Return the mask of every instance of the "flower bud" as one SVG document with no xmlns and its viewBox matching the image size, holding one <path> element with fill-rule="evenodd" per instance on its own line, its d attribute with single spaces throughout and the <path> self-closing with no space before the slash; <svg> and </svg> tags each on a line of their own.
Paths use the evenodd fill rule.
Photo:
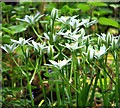
<svg viewBox="0 0 120 108">
<path fill-rule="evenodd" d="M 112 36 L 109 32 L 107 35 L 107 44 L 109 47 L 111 40 L 112 42 Z"/>
<path fill-rule="evenodd" d="M 102 41 L 100 37 L 98 37 L 98 45 L 99 49 L 101 45 L 101 41 Z"/>
<path fill-rule="evenodd" d="M 85 30 L 83 28 L 81 29 L 80 29 L 82 40 L 85 34 Z"/>
<path fill-rule="evenodd" d="M 86 46 L 88 47 L 90 42 L 89 37 L 87 37 L 86 42 Z"/>
<path fill-rule="evenodd" d="M 115 39 L 112 39 L 112 50 L 115 50 L 115 45 L 116 47 L 115 43 Z"/>
<path fill-rule="evenodd" d="M 118 57 L 118 53 L 117 55 L 116 51 L 114 51 L 114 59 L 116 60 Z"/>
<path fill-rule="evenodd" d="M 54 54 L 54 51 L 53 46 L 49 45 L 48 48 L 47 53 L 49 58 L 53 58 Z"/>
<path fill-rule="evenodd" d="M 54 20 L 57 18 L 58 18 L 58 9 L 53 8 L 51 14 L 51 19 Z"/>
<path fill-rule="evenodd" d="M 118 48 L 119 47 L 118 43 L 118 39 L 112 39 L 112 45 L 111 43 L 112 47 L 112 50 L 114 50 Z"/>
<path fill-rule="evenodd" d="M 29 49 L 27 47 L 25 55 L 26 60 L 28 60 L 29 56 Z"/>
<path fill-rule="evenodd" d="M 95 51 L 94 50 L 94 49 L 89 47 L 88 49 L 87 56 L 89 62 L 93 59 Z"/>
<path fill-rule="evenodd" d="M 77 63 L 80 68 L 80 59 L 81 58 L 77 57 Z"/>
<path fill-rule="evenodd" d="M 90 60 L 91 56 L 90 58 L 91 54 L 90 56 L 90 50 L 88 50 L 88 53 L 87 56 L 89 62 Z"/>
</svg>

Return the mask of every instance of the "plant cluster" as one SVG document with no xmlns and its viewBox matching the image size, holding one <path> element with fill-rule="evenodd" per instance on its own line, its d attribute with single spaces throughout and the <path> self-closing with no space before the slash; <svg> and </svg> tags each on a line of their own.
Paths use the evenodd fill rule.
<svg viewBox="0 0 120 108">
<path fill-rule="evenodd" d="M 102 106 L 112 106 L 113 103 L 117 108 L 120 102 L 119 71 L 119 60 L 120 40 L 120 36 L 115 36 L 111 33 L 103 34 L 105 33 L 97 34 L 96 32 L 95 36 L 86 33 L 86 29 L 97 24 L 98 20 L 83 19 L 81 20 L 77 19 L 78 15 L 66 17 L 67 16 L 59 16 L 59 10 L 54 8 L 53 8 L 50 15 L 50 20 L 46 22 L 45 30 L 42 37 L 35 28 L 35 24 L 38 23 L 39 19 L 43 17 L 48 17 L 44 14 L 40 14 L 38 11 L 35 16 L 25 15 L 24 19 L 19 18 L 15 19 L 19 22 L 24 22 L 27 27 L 31 27 L 34 33 L 37 37 L 37 39 L 32 38 L 25 39 L 24 37 L 20 37 L 19 40 L 11 39 L 9 44 L 0 45 L 5 52 L 9 54 L 10 57 L 15 64 L 16 67 L 12 70 L 14 76 L 13 78 L 19 78 L 18 82 L 13 79 L 12 82 L 12 89 L 7 88 L 3 87 L 3 91 L 4 97 L 3 104 L 7 106 L 11 105 L 12 106 L 73 106 L 97 106 L 100 100 Z M 39 87 L 43 94 L 41 97 L 41 94 L 37 96 L 35 94 L 35 89 L 38 89 L 33 84 L 36 76 L 38 77 L 37 82 L 40 84 Z M 113 57 L 113 62 L 108 66 L 108 58 L 110 53 Z M 18 92 L 19 90 L 19 96 L 13 92 L 15 87 L 19 87 Z M 62 27 L 60 29 L 56 29 L 55 27 L 56 22 L 61 24 Z M 42 73 L 41 69 L 45 71 L 44 76 L 47 78 L 43 79 L 42 77 Z M 9 101 L 6 99 L 9 98 L 8 93 L 11 97 L 11 100 Z M 23 84 L 23 80 L 26 80 L 26 85 Z M 6 28 L 3 27 L 3 30 L 7 31 Z M 47 81 L 47 87 L 44 85 Z M 94 3 L 89 3 L 94 5 Z"/>
</svg>

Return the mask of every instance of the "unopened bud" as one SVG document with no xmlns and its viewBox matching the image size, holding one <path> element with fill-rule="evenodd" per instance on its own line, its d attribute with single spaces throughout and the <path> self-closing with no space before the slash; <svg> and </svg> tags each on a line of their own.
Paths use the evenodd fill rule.
<svg viewBox="0 0 120 108">
<path fill-rule="evenodd" d="M 47 53 L 49 58 L 53 58 L 54 54 L 54 51 L 53 46 L 49 45 L 48 48 Z"/>
<path fill-rule="evenodd" d="M 29 49 L 27 47 L 25 55 L 26 60 L 28 60 L 29 56 Z"/>
<path fill-rule="evenodd" d="M 86 46 L 88 47 L 90 42 L 89 37 L 87 37 L 86 42 Z"/>
<path fill-rule="evenodd" d="M 57 18 L 58 18 L 58 9 L 53 8 L 51 14 L 51 19 L 54 20 Z"/>
<path fill-rule="evenodd" d="M 107 45 L 109 46 L 112 40 L 112 36 L 109 32 L 107 35 Z"/>
<path fill-rule="evenodd" d="M 78 66 L 80 66 L 80 58 L 78 56 L 77 59 Z"/>
<path fill-rule="evenodd" d="M 99 49 L 101 45 L 101 41 L 102 41 L 100 37 L 98 37 L 98 45 Z"/>
</svg>

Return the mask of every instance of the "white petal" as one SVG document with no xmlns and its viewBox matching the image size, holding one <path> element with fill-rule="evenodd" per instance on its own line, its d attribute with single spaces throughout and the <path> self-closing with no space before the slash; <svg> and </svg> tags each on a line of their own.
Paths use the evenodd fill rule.
<svg viewBox="0 0 120 108">
<path fill-rule="evenodd" d="M 56 61 L 50 60 L 49 61 L 54 65 L 58 65 L 58 63 Z"/>
</svg>

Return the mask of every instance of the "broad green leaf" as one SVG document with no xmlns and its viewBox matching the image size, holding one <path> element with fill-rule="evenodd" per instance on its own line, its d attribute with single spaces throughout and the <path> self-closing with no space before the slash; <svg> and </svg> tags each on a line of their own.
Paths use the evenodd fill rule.
<svg viewBox="0 0 120 108">
<path fill-rule="evenodd" d="M 114 11 L 110 8 L 102 7 L 98 7 L 99 12 L 100 11 L 104 11 L 108 13 L 108 14 L 112 14 L 113 12 Z"/>
<path fill-rule="evenodd" d="M 99 16 L 100 15 L 102 16 L 109 13 L 105 12 L 107 11 L 102 10 L 100 11 L 93 11 L 93 13 Z"/>
<path fill-rule="evenodd" d="M 114 8 L 116 8 L 120 7 L 120 5 L 113 4 L 109 5 Z"/>
<path fill-rule="evenodd" d="M 107 4 L 102 2 L 89 2 L 87 3 L 95 7 L 98 6 L 107 6 Z"/>
<path fill-rule="evenodd" d="M 70 7 L 68 5 L 64 5 L 61 10 L 61 13 L 67 14 L 70 10 Z"/>
<path fill-rule="evenodd" d="M 80 4 L 82 3 L 79 4 L 76 6 L 84 12 L 88 11 L 89 9 L 90 11 L 90 6 L 87 4 Z"/>
<path fill-rule="evenodd" d="M 49 3 L 46 7 L 47 12 L 48 11 L 52 11 L 53 8 L 57 8 L 57 3 L 51 3 L 53 2 Z"/>
<path fill-rule="evenodd" d="M 78 12 L 78 9 L 70 8 L 69 14 L 70 12 L 70 14 L 73 13 L 73 14 Z"/>
<path fill-rule="evenodd" d="M 18 25 L 12 26 L 8 28 L 2 27 L 2 30 L 10 34 L 14 35 L 14 34 L 22 32 L 26 30 L 28 26 L 26 25 L 20 24 L 22 25 Z"/>
<path fill-rule="evenodd" d="M 22 10 L 26 7 L 22 6 L 17 7 L 13 8 L 18 11 L 24 11 Z"/>
<path fill-rule="evenodd" d="M 14 31 L 11 30 L 7 28 L 3 27 L 2 26 L 2 30 L 10 34 L 14 35 Z"/>
<path fill-rule="evenodd" d="M 118 22 L 115 21 L 111 19 L 103 17 L 101 17 L 100 16 L 99 21 L 98 23 L 102 25 L 106 25 L 115 27 L 119 28 L 119 26 Z"/>
<path fill-rule="evenodd" d="M 13 5 L 5 5 L 3 2 L 2 4 L 2 10 L 3 12 L 7 12 L 11 11 L 13 7 L 11 6 Z"/>
<path fill-rule="evenodd" d="M 10 41 L 11 37 L 9 35 L 5 35 L 1 37 L 0 36 L 0 40 L 2 37 L 2 43 L 6 43 L 4 44 L 9 43 L 10 43 Z"/>
</svg>

